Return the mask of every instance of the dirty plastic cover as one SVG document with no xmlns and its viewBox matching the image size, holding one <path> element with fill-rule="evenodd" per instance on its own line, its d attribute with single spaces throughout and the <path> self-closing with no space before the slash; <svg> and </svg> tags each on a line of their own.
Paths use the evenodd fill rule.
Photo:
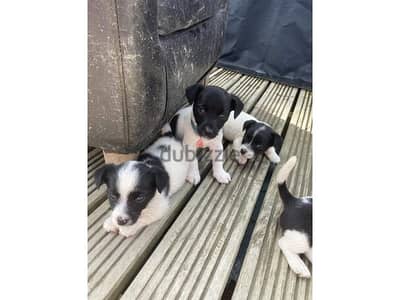
<svg viewBox="0 0 400 300">
<path fill-rule="evenodd" d="M 229 0 L 229 9 L 222 53 L 217 64 L 247 74 L 255 75 L 300 87 L 311 88 L 312 84 L 312 0 L 257 0 L 253 1 Z"/>
</svg>

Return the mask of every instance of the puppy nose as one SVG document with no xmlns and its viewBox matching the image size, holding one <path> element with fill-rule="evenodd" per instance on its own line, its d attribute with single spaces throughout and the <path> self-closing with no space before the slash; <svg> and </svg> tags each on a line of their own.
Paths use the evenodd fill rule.
<svg viewBox="0 0 400 300">
<path fill-rule="evenodd" d="M 121 216 L 117 217 L 117 221 L 118 225 L 125 225 L 128 221 L 128 219 L 127 218 L 119 217 Z"/>
<path fill-rule="evenodd" d="M 247 151 L 246 149 L 242 148 L 241 150 L 240 148 L 240 152 L 243 156 Z"/>
<path fill-rule="evenodd" d="M 207 124 L 204 128 L 205 133 L 208 134 L 212 134 L 213 132 L 212 127 L 208 125 Z"/>
</svg>

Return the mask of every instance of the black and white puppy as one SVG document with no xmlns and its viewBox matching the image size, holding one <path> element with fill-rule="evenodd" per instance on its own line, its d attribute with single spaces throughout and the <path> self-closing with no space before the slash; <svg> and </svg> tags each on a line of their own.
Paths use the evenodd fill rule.
<svg viewBox="0 0 400 300">
<path fill-rule="evenodd" d="M 226 92 L 224 89 L 214 86 L 204 86 L 200 84 L 196 84 L 186 89 L 186 97 L 191 105 L 180 110 L 177 113 L 172 119 L 170 123 L 172 130 L 176 137 L 182 140 L 185 148 L 194 154 L 197 148 L 209 148 L 211 152 L 213 170 L 213 174 L 217 181 L 221 183 L 229 183 L 231 180 L 230 174 L 223 169 L 223 134 L 222 129 L 232 111 L 234 118 L 238 116 L 243 108 L 243 104 L 239 98 Z M 197 185 L 200 180 L 200 175 L 198 165 L 198 159 L 195 157 L 190 163 L 190 168 L 187 179 L 191 183 Z"/>
<path fill-rule="evenodd" d="M 233 149 L 235 152 L 235 158 L 239 164 L 245 164 L 248 159 L 252 159 L 258 154 L 264 153 L 271 162 L 276 163 L 280 163 L 280 158 L 276 151 L 279 151 L 282 144 L 282 139 L 280 135 L 274 131 L 270 125 L 264 122 L 260 122 L 256 118 L 245 112 L 241 112 L 236 118 L 231 114 L 223 129 L 224 138 L 233 143 Z"/>
<path fill-rule="evenodd" d="M 278 188 L 280 196 L 283 202 L 284 209 L 280 217 L 280 224 L 284 235 L 279 239 L 279 246 L 285 256 L 290 267 L 299 276 L 307 278 L 311 276 L 310 272 L 304 262 L 299 255 L 304 253 L 310 262 L 312 262 L 312 197 L 301 197 L 299 198 L 292 195 L 288 189 L 286 183 L 287 178 L 296 164 L 296 157 L 292 156 L 278 172 L 277 178 Z"/>
<path fill-rule="evenodd" d="M 184 184 L 189 168 L 189 162 L 185 158 L 182 143 L 179 141 L 170 132 L 164 134 L 142 153 L 141 153 L 136 161 L 128 161 L 119 165 L 108 164 L 96 171 L 95 175 L 96 183 L 98 187 L 103 184 L 107 184 L 107 192 L 112 211 L 111 216 L 104 222 L 103 226 L 106 231 L 112 231 L 127 237 L 135 235 L 139 230 L 163 217 L 167 211 L 170 205 L 170 196 L 176 192 Z M 180 159 L 173 159 L 179 155 Z"/>
</svg>

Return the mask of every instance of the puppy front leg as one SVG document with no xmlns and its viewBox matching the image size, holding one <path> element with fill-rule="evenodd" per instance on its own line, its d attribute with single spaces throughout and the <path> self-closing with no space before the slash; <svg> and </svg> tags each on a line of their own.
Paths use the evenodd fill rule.
<svg viewBox="0 0 400 300">
<path fill-rule="evenodd" d="M 211 146 L 210 147 L 212 160 L 213 174 L 217 181 L 221 183 L 226 184 L 230 182 L 231 178 L 230 174 L 226 172 L 223 168 L 223 147 L 222 142 L 218 142 Z"/>
<path fill-rule="evenodd" d="M 147 225 L 138 221 L 138 222 L 132 225 L 128 225 L 120 226 L 119 229 L 119 234 L 125 237 L 130 237 L 136 235 L 140 230 L 146 226 Z"/>
<path fill-rule="evenodd" d="M 104 221 L 103 226 L 104 230 L 108 232 L 113 232 L 118 233 L 119 231 L 119 227 L 115 225 L 112 221 L 112 220 L 111 216 Z"/>
<path fill-rule="evenodd" d="M 188 175 L 187 173 L 186 179 L 190 184 L 197 185 L 200 181 L 201 177 L 200 176 L 198 164 L 198 160 L 196 156 L 196 148 L 188 144 L 184 144 L 186 154 L 186 158 L 189 162 Z"/>
<path fill-rule="evenodd" d="M 278 154 L 277 154 L 274 146 L 270 147 L 265 151 L 265 154 L 269 160 L 273 163 L 278 164 L 280 162 L 280 158 Z"/>
<path fill-rule="evenodd" d="M 240 150 L 242 143 L 243 137 L 239 137 L 233 140 L 233 147 L 232 147 L 234 152 L 235 158 L 235 159 L 239 164 L 243 165 L 247 162 L 247 158 L 240 154 Z"/>
<path fill-rule="evenodd" d="M 282 237 L 278 242 L 278 244 L 288 263 L 293 272 L 300 276 L 300 277 L 309 278 L 311 277 L 310 271 L 308 269 L 306 265 L 300 257 L 299 254 L 294 251 L 293 252 L 292 245 L 291 247 L 292 242 L 284 237 Z"/>
</svg>

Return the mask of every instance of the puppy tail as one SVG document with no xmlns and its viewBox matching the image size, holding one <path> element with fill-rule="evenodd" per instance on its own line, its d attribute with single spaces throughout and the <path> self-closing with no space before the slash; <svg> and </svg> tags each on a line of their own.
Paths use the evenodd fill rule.
<svg viewBox="0 0 400 300">
<path fill-rule="evenodd" d="M 285 205 L 289 204 L 291 200 L 292 201 L 296 199 L 290 192 L 287 187 L 286 182 L 287 179 L 293 169 L 296 165 L 297 160 L 296 156 L 293 156 L 282 166 L 277 175 L 277 180 L 279 193 L 282 200 L 284 204 Z"/>
</svg>

